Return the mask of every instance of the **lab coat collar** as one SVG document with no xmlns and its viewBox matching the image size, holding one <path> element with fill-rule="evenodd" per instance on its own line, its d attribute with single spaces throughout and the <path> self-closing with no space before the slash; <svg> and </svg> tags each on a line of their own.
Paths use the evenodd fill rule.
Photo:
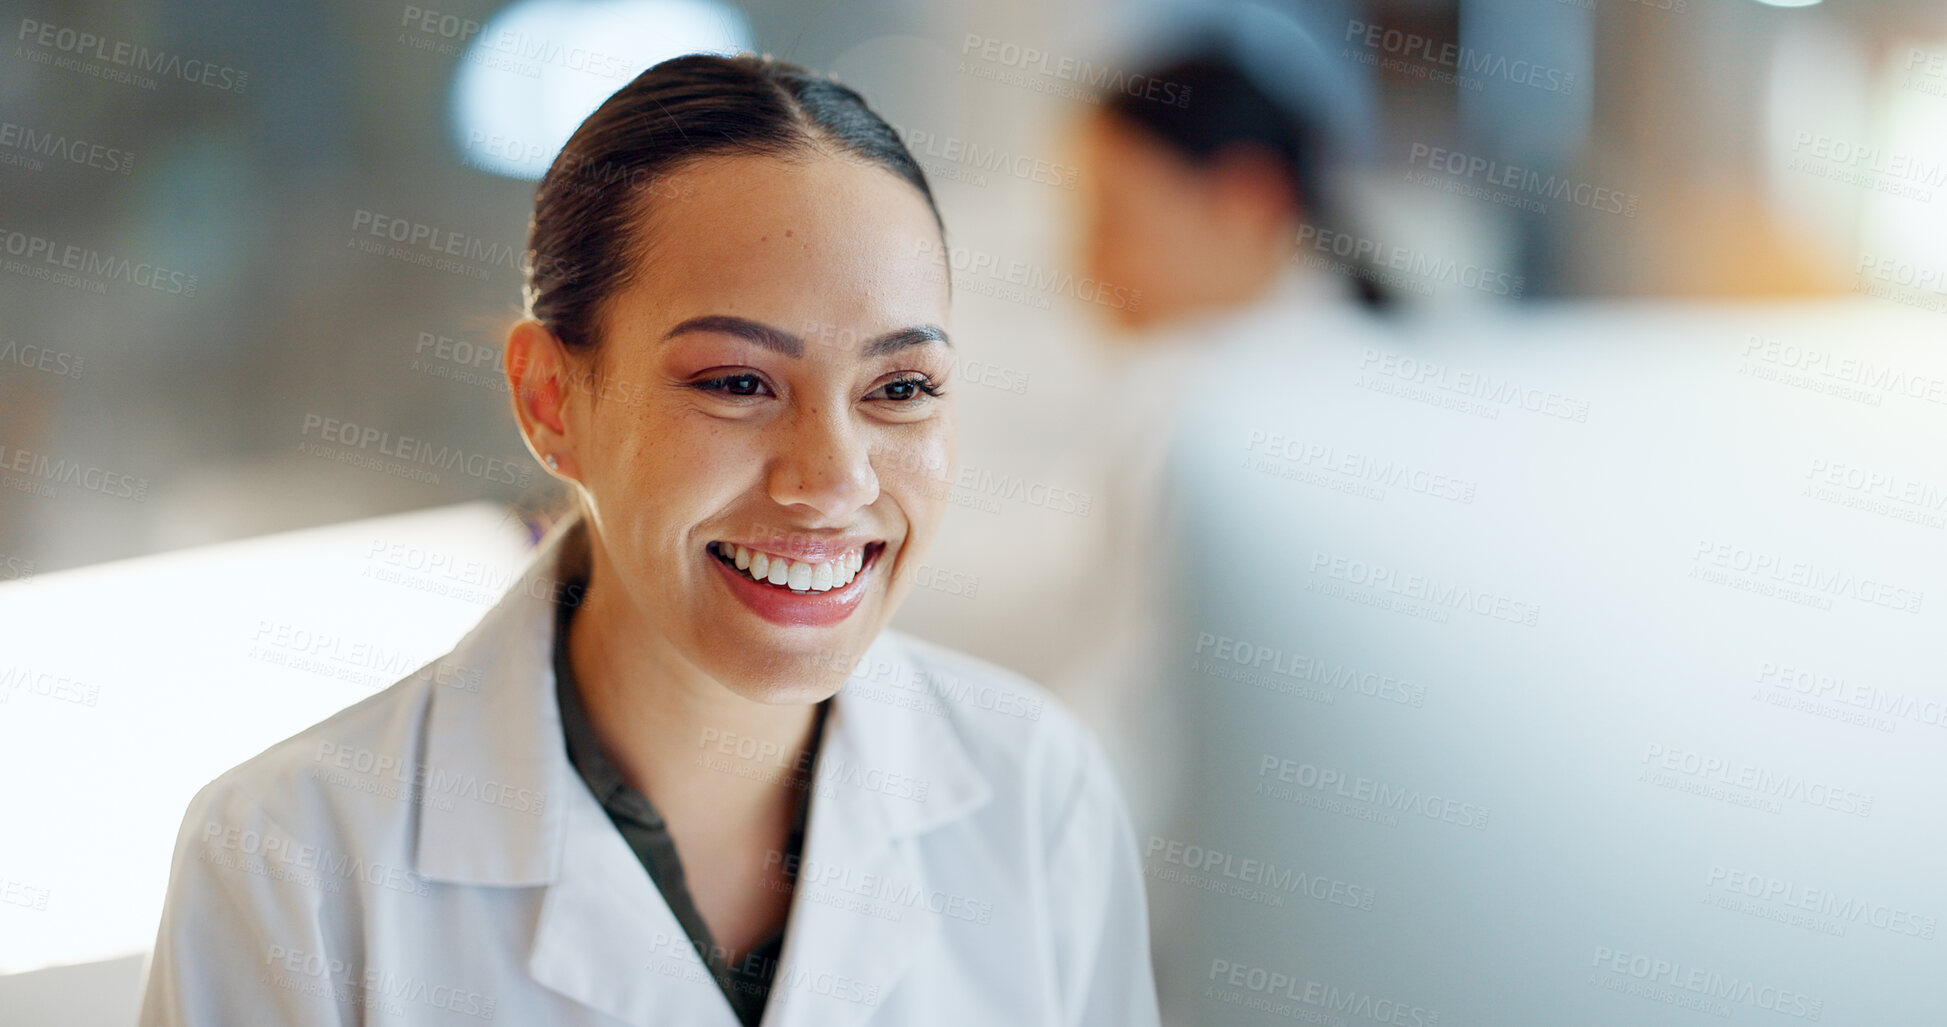
<svg viewBox="0 0 1947 1027">
<path fill-rule="evenodd" d="M 548 886 L 529 966 L 541 983 L 629 1023 L 734 1024 L 734 1018 L 661 896 L 572 769 L 566 755 L 551 663 L 555 602 L 563 583 L 557 567 L 581 521 L 571 515 L 547 534 L 519 582 L 436 668 L 436 680 L 474 682 L 477 690 L 435 686 L 428 718 L 415 869 L 425 879 L 458 885 Z M 912 837 L 966 815 L 988 802 L 991 792 L 947 717 L 929 679 L 897 632 L 882 631 L 834 699 L 818 761 L 800 880 L 764 1025 L 843 1024 L 861 1020 L 895 983 L 939 921 L 923 907 L 860 913 L 828 891 L 867 883 L 926 894 L 925 872 Z"/>
</svg>

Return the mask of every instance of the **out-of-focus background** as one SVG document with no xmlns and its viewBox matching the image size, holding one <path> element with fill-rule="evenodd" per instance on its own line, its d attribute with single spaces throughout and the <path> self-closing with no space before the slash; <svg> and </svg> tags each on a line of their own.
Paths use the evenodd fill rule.
<svg viewBox="0 0 1947 1027">
<path fill-rule="evenodd" d="M 1947 546 L 1947 4 L 1917 0 L 1394 0 L 1288 3 L 726 3 L 679 0 L 11 4 L 0 62 L 0 770 L 0 1018 L 9 1023 L 124 1023 L 132 1016 L 182 804 L 210 776 L 432 658 L 476 620 L 521 565 L 532 513 L 559 499 L 518 441 L 498 371 L 500 339 L 516 312 L 533 183 L 583 113 L 650 63 L 692 49 L 756 49 L 838 75 L 894 123 L 927 172 L 948 224 L 963 443 L 945 535 L 896 624 L 1044 680 L 1105 736 L 1138 816 L 1164 1007 L 1173 1023 L 1947 1023 L 1938 987 L 1947 757 Z M 1223 23 L 1266 80 L 1320 86 L 1343 140 L 1328 160 L 1335 219 L 1298 228 L 1276 293 L 1136 329 L 1116 321 L 1144 290 L 1087 271 L 1088 210 L 1123 167 L 1084 144 L 1105 100 L 1181 84 L 1150 74 L 1194 24 Z M 1377 314 L 1349 298 L 1360 279 L 1394 300 Z"/>
</svg>

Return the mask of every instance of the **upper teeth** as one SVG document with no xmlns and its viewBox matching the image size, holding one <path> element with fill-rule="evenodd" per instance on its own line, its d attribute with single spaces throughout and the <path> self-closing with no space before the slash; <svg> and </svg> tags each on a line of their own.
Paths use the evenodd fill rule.
<svg viewBox="0 0 1947 1027">
<path fill-rule="evenodd" d="M 733 558 L 735 566 L 756 580 L 797 590 L 818 592 L 844 587 L 858 574 L 863 562 L 863 550 L 855 550 L 831 561 L 815 564 L 794 560 L 718 541 L 716 545 L 720 553 L 728 549 Z"/>
</svg>

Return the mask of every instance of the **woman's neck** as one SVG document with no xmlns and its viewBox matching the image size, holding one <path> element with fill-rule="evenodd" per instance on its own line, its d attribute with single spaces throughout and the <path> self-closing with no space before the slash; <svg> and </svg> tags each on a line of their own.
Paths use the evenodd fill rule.
<svg viewBox="0 0 1947 1027">
<path fill-rule="evenodd" d="M 803 704 L 767 704 L 747 699 L 714 679 L 676 652 L 605 571 L 602 555 L 596 552 L 587 569 L 587 588 L 569 627 L 569 654 L 579 693 L 600 744 L 631 785 L 646 794 L 674 827 L 700 814 L 722 825 L 769 833 L 769 826 L 782 823 L 787 831 L 796 787 L 809 775 L 800 758 L 810 743 L 816 708 Z"/>
</svg>

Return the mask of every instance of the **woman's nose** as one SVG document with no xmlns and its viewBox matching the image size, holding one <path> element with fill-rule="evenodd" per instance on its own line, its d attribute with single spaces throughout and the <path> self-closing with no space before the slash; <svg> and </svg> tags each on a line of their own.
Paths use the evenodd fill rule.
<svg viewBox="0 0 1947 1027">
<path fill-rule="evenodd" d="M 880 484 L 871 463 L 867 436 L 841 409 L 807 407 L 794 414 L 779 439 L 779 451 L 774 454 L 768 484 L 772 499 L 784 506 L 807 506 L 816 511 L 822 521 L 845 523 L 853 512 L 876 501 Z"/>
</svg>

